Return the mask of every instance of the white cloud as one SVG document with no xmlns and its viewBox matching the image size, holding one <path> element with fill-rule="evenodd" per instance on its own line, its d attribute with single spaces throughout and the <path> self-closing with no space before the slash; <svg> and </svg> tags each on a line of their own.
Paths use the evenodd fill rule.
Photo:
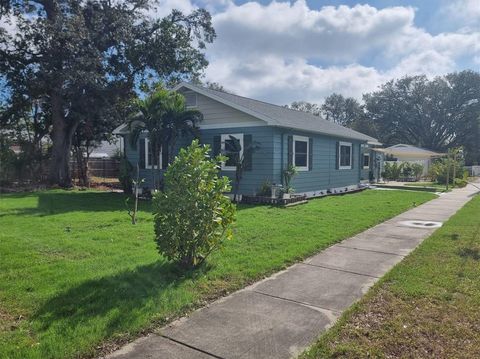
<svg viewBox="0 0 480 359">
<path fill-rule="evenodd" d="M 472 63 L 480 57 L 480 32 L 464 29 L 460 31 L 433 35 L 414 24 L 415 10 L 410 7 L 392 7 L 379 10 L 369 5 L 343 6 L 335 7 L 329 6 L 316 10 L 310 9 L 304 0 L 293 2 L 272 2 L 267 5 L 250 2 L 240 5 L 229 4 L 224 10 L 216 13 L 213 19 L 218 38 L 208 49 L 210 64 L 206 74 L 208 80 L 218 82 L 239 94 L 253 97 L 282 104 L 301 99 L 318 102 L 334 91 L 359 98 L 362 93 L 374 90 L 377 86 L 394 77 L 398 78 L 407 74 L 425 74 L 433 76 L 456 70 L 458 61 L 468 59 Z"/>
</svg>

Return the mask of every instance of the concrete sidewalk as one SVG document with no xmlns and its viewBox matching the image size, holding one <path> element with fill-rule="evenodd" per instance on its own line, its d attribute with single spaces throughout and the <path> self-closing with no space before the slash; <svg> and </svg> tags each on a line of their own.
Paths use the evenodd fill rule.
<svg viewBox="0 0 480 359">
<path fill-rule="evenodd" d="M 466 188 L 454 190 L 357 235 L 341 242 L 308 259 L 251 286 L 219 300 L 175 322 L 156 333 L 140 339 L 109 355 L 108 358 L 124 359 L 129 358 L 183 358 L 288 358 L 297 355 L 307 347 L 324 331 L 333 324 L 343 310 L 362 297 L 374 283 L 435 230 L 435 222 L 444 222 L 460 209 L 479 189 L 469 184 Z M 421 225 L 426 221 L 426 227 Z"/>
</svg>

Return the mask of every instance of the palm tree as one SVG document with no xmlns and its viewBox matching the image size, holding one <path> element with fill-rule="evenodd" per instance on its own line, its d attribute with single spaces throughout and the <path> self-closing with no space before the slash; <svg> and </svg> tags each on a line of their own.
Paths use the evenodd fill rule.
<svg viewBox="0 0 480 359">
<path fill-rule="evenodd" d="M 129 124 L 131 135 L 130 140 L 132 146 L 135 146 L 142 132 L 147 130 L 147 137 L 149 145 L 148 151 L 152 154 L 152 179 L 154 188 L 157 189 L 156 174 L 156 169 L 158 169 L 160 152 L 165 140 L 165 132 L 163 128 L 163 123 L 167 110 L 169 99 L 169 91 L 160 88 L 144 99 L 136 99 L 133 103 L 133 109 L 132 114 L 129 119 Z"/>
<path fill-rule="evenodd" d="M 168 162 L 172 161 L 177 141 L 180 136 L 191 136 L 198 139 L 198 123 L 203 120 L 203 116 L 200 111 L 193 109 L 187 109 L 184 96 L 182 94 L 175 92 L 171 92 L 169 98 L 167 109 L 163 122 L 163 127 L 165 135 L 165 143 L 168 147 Z"/>
<path fill-rule="evenodd" d="M 149 143 L 149 150 L 152 154 L 152 172 L 154 187 L 157 188 L 157 184 L 155 180 L 155 169 L 159 164 L 159 156 L 161 149 L 168 150 L 168 163 L 173 159 L 176 144 L 179 136 L 191 135 L 198 138 L 198 129 L 197 124 L 203 119 L 203 115 L 197 110 L 186 108 L 185 99 L 182 94 L 159 88 L 149 96 L 142 100 L 139 99 L 134 102 L 134 110 L 129 120 L 132 147 L 136 144 L 142 131 L 147 131 L 147 136 Z"/>
</svg>

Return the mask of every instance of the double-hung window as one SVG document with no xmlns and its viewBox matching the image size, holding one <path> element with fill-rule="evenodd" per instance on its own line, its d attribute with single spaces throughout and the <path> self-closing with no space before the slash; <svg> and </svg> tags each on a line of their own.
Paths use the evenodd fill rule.
<svg viewBox="0 0 480 359">
<path fill-rule="evenodd" d="M 300 171 L 308 171 L 309 165 L 308 160 L 309 162 L 309 138 L 301 136 L 293 136 L 293 152 L 292 157 L 293 155 L 292 161 L 293 165 Z"/>
<path fill-rule="evenodd" d="M 346 142 L 339 142 L 339 151 L 338 158 L 339 162 L 338 167 L 340 169 L 351 169 L 352 167 L 352 143 Z"/>
<path fill-rule="evenodd" d="M 224 155 L 229 158 L 222 164 L 222 170 L 232 171 L 236 170 L 236 164 L 239 158 L 242 158 L 243 154 L 244 142 L 244 134 L 221 134 L 221 150 Z M 238 143 L 240 146 L 240 151 L 238 151 Z"/>
<path fill-rule="evenodd" d="M 370 165 L 370 155 L 366 153 L 364 154 L 363 155 L 363 169 L 368 169 Z"/>
<path fill-rule="evenodd" d="M 148 169 L 152 169 L 153 167 L 153 160 L 152 151 L 150 147 L 150 143 L 149 139 L 145 139 L 145 168 Z M 155 166 L 155 169 L 161 169 L 162 167 L 162 152 L 161 149 L 158 155 L 158 165 Z"/>
</svg>

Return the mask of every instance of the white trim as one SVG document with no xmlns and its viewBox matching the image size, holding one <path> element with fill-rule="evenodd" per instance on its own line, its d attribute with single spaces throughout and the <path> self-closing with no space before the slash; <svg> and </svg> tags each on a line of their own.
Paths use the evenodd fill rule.
<svg viewBox="0 0 480 359">
<path fill-rule="evenodd" d="M 352 169 L 353 151 L 352 143 L 350 142 L 345 142 L 341 141 L 339 142 L 338 155 L 338 168 L 341 170 Z M 350 165 L 348 166 L 341 166 L 341 146 L 350 147 Z"/>
<path fill-rule="evenodd" d="M 240 141 L 241 149 L 240 153 L 239 154 L 241 158 L 243 156 L 244 142 L 244 135 L 243 133 L 240 133 L 236 134 L 221 134 L 221 150 L 223 154 L 225 151 L 225 141 L 231 138 L 229 137 L 232 136 L 236 138 Z M 236 166 L 226 166 L 224 162 L 221 165 L 221 169 L 225 171 L 234 171 L 236 170 Z"/>
<path fill-rule="evenodd" d="M 220 123 L 216 124 L 204 125 L 200 124 L 198 128 L 206 130 L 210 129 L 229 128 L 252 127 L 265 126 L 267 125 L 265 123 L 253 122 L 244 122 L 242 123 Z"/>
<path fill-rule="evenodd" d="M 369 169 L 370 167 L 370 154 L 368 153 L 363 153 L 362 159 L 362 163 L 363 169 Z M 365 156 L 368 156 L 368 164 L 366 167 L 365 164 Z"/>
<path fill-rule="evenodd" d="M 304 136 L 301 136 L 293 135 L 292 142 L 292 163 L 296 168 L 299 171 L 308 171 L 309 169 L 309 154 L 310 156 L 309 149 L 309 138 Z M 296 141 L 301 142 L 306 142 L 307 146 L 307 150 L 306 154 L 307 154 L 306 162 L 306 166 L 296 166 L 295 159 L 295 143 Z"/>
<path fill-rule="evenodd" d="M 145 169 L 153 169 L 153 164 L 148 164 L 149 146 L 148 147 L 149 142 L 149 138 L 145 138 Z M 162 148 L 159 153 L 159 164 L 157 168 L 155 169 L 162 169 Z"/>
</svg>

